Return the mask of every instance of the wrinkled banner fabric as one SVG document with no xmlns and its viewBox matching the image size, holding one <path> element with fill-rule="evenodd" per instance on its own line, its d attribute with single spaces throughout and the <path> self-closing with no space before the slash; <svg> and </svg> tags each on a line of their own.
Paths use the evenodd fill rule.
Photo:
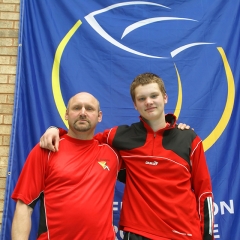
<svg viewBox="0 0 240 240">
<path fill-rule="evenodd" d="M 240 52 L 240 1 L 217 0 L 217 1 L 200 0 L 126 1 L 104 0 L 73 1 L 21 0 L 21 7 L 17 74 L 12 131 L 1 234 L 1 240 L 10 239 L 11 225 L 15 207 L 15 203 L 10 197 L 26 158 L 33 146 L 39 142 L 39 138 L 50 125 L 58 126 L 67 129 L 67 125 L 64 119 L 66 104 L 70 96 L 82 91 L 90 92 L 100 100 L 104 120 L 97 128 L 97 132 L 116 125 L 138 122 L 138 113 L 134 110 L 128 87 L 136 75 L 145 72 L 154 72 L 163 78 L 169 99 L 165 111 L 177 114 L 178 122 L 188 123 L 202 139 L 212 179 L 214 196 L 214 212 L 215 218 L 214 233 L 215 239 L 236 240 L 240 239 L 240 195 L 239 186 L 240 178 L 239 153 L 240 113 L 239 108 Z M 121 204 L 121 199 L 124 187 L 118 182 L 113 205 L 114 223 L 118 239 L 123 239 L 123 233 L 117 229 Z M 38 212 L 36 207 L 33 216 L 33 223 L 30 239 L 36 239 Z"/>
</svg>

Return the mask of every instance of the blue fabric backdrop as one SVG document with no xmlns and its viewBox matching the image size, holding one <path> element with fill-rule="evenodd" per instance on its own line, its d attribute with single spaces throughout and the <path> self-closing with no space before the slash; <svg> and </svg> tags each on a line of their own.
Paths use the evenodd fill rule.
<svg viewBox="0 0 240 240">
<path fill-rule="evenodd" d="M 216 1 L 200 0 L 125 1 L 107 0 L 71 0 L 53 1 L 21 0 L 21 7 L 18 60 L 14 111 L 5 200 L 1 236 L 3 240 L 10 239 L 10 232 L 15 203 L 10 197 L 29 151 L 37 143 L 47 127 L 53 125 L 68 129 L 63 119 L 66 103 L 71 96 L 81 91 L 89 91 L 100 100 L 104 121 L 97 127 L 97 132 L 121 124 L 127 124 L 138 121 L 138 113 L 134 110 L 129 91 L 130 84 L 135 76 L 144 72 L 154 72 L 163 78 L 169 98 L 165 111 L 175 113 L 178 117 L 178 122 L 189 123 L 203 140 L 204 146 L 213 184 L 215 215 L 214 239 L 233 240 L 240 240 L 240 205 L 239 181 L 240 177 L 239 131 L 240 125 L 239 96 L 240 56 L 239 52 L 240 34 L 240 1 L 214 0 Z M 122 239 L 123 233 L 117 230 L 123 186 L 117 183 L 114 205 L 114 223 L 118 239 Z M 38 212 L 35 208 L 33 225 L 30 239 L 35 239 L 37 226 Z"/>
</svg>

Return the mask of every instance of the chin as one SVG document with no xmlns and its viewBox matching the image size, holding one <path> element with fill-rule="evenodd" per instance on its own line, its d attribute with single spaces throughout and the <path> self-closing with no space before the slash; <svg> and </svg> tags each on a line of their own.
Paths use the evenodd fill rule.
<svg viewBox="0 0 240 240">
<path fill-rule="evenodd" d="M 147 119 L 149 121 L 155 121 L 160 119 L 160 117 L 156 115 L 149 115 L 144 118 Z"/>
</svg>

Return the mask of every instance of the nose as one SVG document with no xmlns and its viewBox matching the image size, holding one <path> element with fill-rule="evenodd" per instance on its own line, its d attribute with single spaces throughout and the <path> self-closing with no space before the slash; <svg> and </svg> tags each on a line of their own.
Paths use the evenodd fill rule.
<svg viewBox="0 0 240 240">
<path fill-rule="evenodd" d="M 152 104 L 153 101 L 152 100 L 150 97 L 147 97 L 145 101 L 145 102 L 147 105 Z"/>
<path fill-rule="evenodd" d="M 80 115 L 86 115 L 86 110 L 83 106 L 80 111 Z"/>
</svg>

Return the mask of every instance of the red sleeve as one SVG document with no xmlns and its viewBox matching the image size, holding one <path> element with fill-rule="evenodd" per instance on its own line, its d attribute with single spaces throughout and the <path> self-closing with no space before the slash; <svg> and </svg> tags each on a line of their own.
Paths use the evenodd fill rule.
<svg viewBox="0 0 240 240">
<path fill-rule="evenodd" d="M 112 144 L 117 128 L 118 127 L 113 127 L 115 128 L 108 129 L 101 133 L 96 134 L 94 137 L 94 139 L 98 140 L 101 143 L 105 143 L 111 146 L 112 148 Z"/>
<path fill-rule="evenodd" d="M 194 192 L 196 196 L 198 207 L 198 211 L 200 219 L 201 229 L 203 240 L 210 240 L 214 239 L 213 229 L 214 225 L 213 220 L 213 196 L 212 189 L 211 180 L 207 164 L 203 147 L 201 139 L 197 136 L 194 140 L 192 144 L 191 163 L 192 161 L 192 185 Z"/>
<path fill-rule="evenodd" d="M 19 199 L 23 201 L 27 205 L 31 204 L 34 200 L 38 198 L 40 194 L 44 189 L 44 182 L 48 158 L 49 151 L 41 148 L 40 147 L 38 143 L 32 150 L 28 156 L 28 157 L 24 165 L 16 185 L 11 197 L 16 201 Z"/>
</svg>

